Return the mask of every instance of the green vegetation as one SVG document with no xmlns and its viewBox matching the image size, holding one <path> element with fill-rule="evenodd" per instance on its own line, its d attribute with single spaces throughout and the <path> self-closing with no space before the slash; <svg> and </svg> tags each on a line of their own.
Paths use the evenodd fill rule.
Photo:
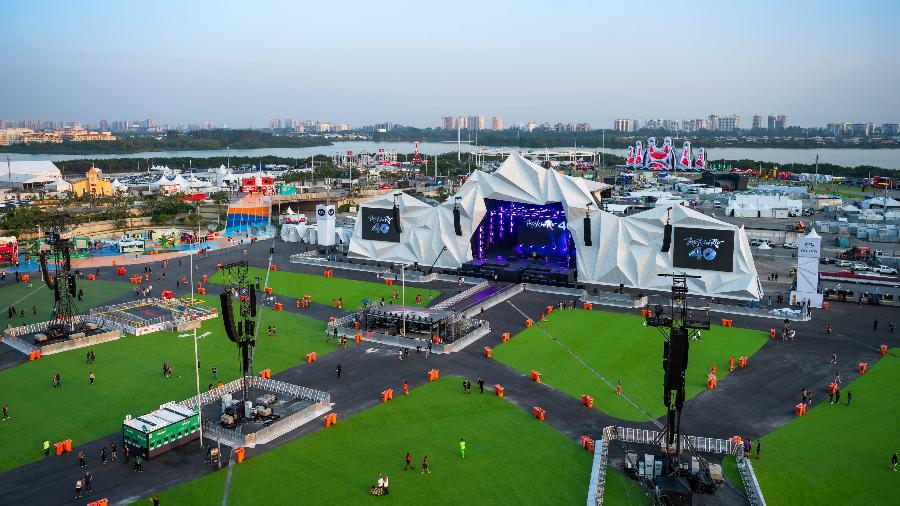
<svg viewBox="0 0 900 506">
<path fill-rule="evenodd" d="M 282 271 L 269 271 L 268 285 L 275 294 L 296 298 L 310 295 L 314 303 L 330 305 L 332 299 L 343 298 L 345 310 L 355 310 L 365 298 L 375 302 L 384 296 L 386 303 L 391 303 L 393 290 L 401 291 L 400 283 L 390 286 L 383 283 L 367 282 L 335 277 L 331 278 L 307 274 Z M 422 286 L 413 286 L 408 284 L 406 291 L 406 305 L 415 305 L 415 295 L 422 295 L 423 305 L 428 305 L 430 301 L 440 295 L 439 291 Z M 261 280 L 260 286 L 263 286 L 267 273 L 264 269 L 251 268 L 248 275 L 251 280 L 258 276 Z M 208 279 L 213 283 L 223 283 L 223 275 L 221 270 Z M 395 299 L 395 303 L 400 303 L 400 299 Z"/>
<path fill-rule="evenodd" d="M 625 505 L 630 506 L 641 506 L 651 504 L 650 499 L 639 484 L 614 467 L 608 465 L 606 478 L 604 498 L 604 504 L 615 506 Z"/>
<path fill-rule="evenodd" d="M 722 462 L 722 468 L 725 478 L 736 488 L 743 494 L 746 495 L 746 490 L 738 468 L 736 458 L 732 455 L 726 455 Z"/>
<path fill-rule="evenodd" d="M 229 496 L 229 504 L 258 504 L 260 496 L 273 504 L 358 504 L 366 501 L 411 504 L 579 504 L 585 501 L 593 457 L 577 444 L 511 404 L 492 395 L 463 395 L 459 388 L 459 378 L 450 377 L 412 390 L 409 396 L 400 396 L 390 403 L 378 405 L 338 424 L 253 457 L 234 467 Z M 221 502 L 227 470 L 223 469 L 159 495 L 162 504 L 217 504 Z M 390 480 L 390 495 L 374 498 L 368 493 L 380 473 L 386 473 Z M 427 454 L 431 475 L 421 475 L 421 461 Z M 413 470 L 403 471 L 406 451 L 412 454 Z M 459 457 L 458 446 L 460 437 L 466 441 L 465 459 Z M 374 397 L 382 386 L 370 385 Z M 286 482 L 287 475 L 299 478 Z"/>
<path fill-rule="evenodd" d="M 168 401 L 180 401 L 197 393 L 193 369 L 193 344 L 191 338 L 180 338 L 174 331 L 137 337 L 129 336 L 94 347 L 96 363 L 88 365 L 85 360 L 86 348 L 48 356 L 0 372 L 0 402 L 9 404 L 11 419 L 4 422 L 0 434 L 0 446 L 3 450 L 0 472 L 20 466 L 43 457 L 39 444 L 45 438 L 55 441 L 71 438 L 76 446 L 119 431 L 125 415 L 143 414 Z M 270 369 L 275 373 L 302 362 L 306 353 L 314 351 L 321 356 L 336 349 L 336 344 L 324 342 L 325 323 L 294 314 L 264 309 L 258 324 L 264 328 L 271 324 L 277 328 L 277 335 L 271 338 L 261 331 L 254 361 L 255 369 Z M 200 332 L 213 332 L 198 342 L 201 367 L 201 390 L 214 381 L 209 372 L 214 365 L 222 382 L 236 379 L 240 375 L 237 349 L 226 337 L 220 318 L 204 321 Z M 61 372 L 62 388 L 55 390 L 51 388 L 52 374 Z M 162 375 L 162 362 L 168 362 L 175 372 L 169 379 Z M 96 384 L 90 387 L 88 380 L 89 371 L 95 372 Z M 209 303 L 215 303 L 215 297 L 209 297 Z"/>
<path fill-rule="evenodd" d="M 893 504 L 900 495 L 900 475 L 890 470 L 891 454 L 900 451 L 897 443 L 900 439 L 900 402 L 900 363 L 896 355 L 899 350 L 893 349 L 892 354 L 879 360 L 868 372 L 843 389 L 842 403 L 835 405 L 824 402 L 773 432 L 762 437 L 761 459 L 752 461 L 767 504 Z M 847 406 L 846 397 L 852 391 L 852 404 Z"/>
<path fill-rule="evenodd" d="M 7 268 L 7 286 L 0 287 L 0 297 L 3 301 L 3 309 L 14 303 L 16 310 L 23 310 L 25 314 L 3 322 L 4 326 L 8 323 L 14 326 L 18 326 L 50 319 L 54 301 L 52 291 L 48 289 L 41 278 L 40 273 L 30 273 L 32 288 L 28 288 L 28 283 L 21 282 L 16 283 L 11 268 Z M 86 278 L 77 282 L 77 287 L 84 289 L 84 300 L 74 302 L 80 312 L 86 312 L 91 308 L 105 305 L 129 292 L 130 286 L 126 283 L 98 280 L 89 282 Z M 35 314 L 32 310 L 33 306 L 37 310 Z M 5 311 L 2 316 L 6 316 Z"/>
<path fill-rule="evenodd" d="M 3 147 L 5 151 L 15 153 L 68 154 L 126 153 L 161 151 L 214 150 L 230 148 L 235 149 L 282 148 L 319 146 L 331 145 L 330 141 L 322 137 L 289 135 L 276 135 L 258 130 L 220 129 L 222 130 L 203 130 L 191 132 L 170 131 L 155 135 L 137 135 L 121 137 L 115 141 L 99 141 L 15 144 Z"/>
<path fill-rule="evenodd" d="M 661 363 L 663 337 L 656 328 L 644 326 L 643 318 L 635 315 L 598 311 L 565 310 L 553 312 L 543 325 L 545 330 L 571 349 L 615 386 L 616 380 L 621 380 L 624 393 L 656 419 L 666 413 L 661 398 L 663 375 Z M 516 335 L 508 342 L 494 348 L 494 357 L 526 374 L 534 369 L 542 373 L 542 381 L 576 398 L 586 393 L 594 398 L 595 407 L 615 417 L 626 420 L 643 421 L 648 418 L 607 386 L 535 326 Z M 711 330 L 702 332 L 702 341 L 691 341 L 685 394 L 689 399 L 706 389 L 707 374 L 712 364 L 717 364 L 719 381 L 727 375 L 729 356 L 753 355 L 766 341 L 767 337 L 762 331 L 714 326 Z"/>
</svg>

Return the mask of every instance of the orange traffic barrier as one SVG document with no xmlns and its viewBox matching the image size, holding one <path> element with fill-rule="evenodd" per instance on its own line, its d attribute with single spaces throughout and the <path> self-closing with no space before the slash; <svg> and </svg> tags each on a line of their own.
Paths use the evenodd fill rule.
<svg viewBox="0 0 900 506">
<path fill-rule="evenodd" d="M 29 361 L 33 361 L 36 360 L 36 353 L 35 351 L 33 351 L 28 354 Z"/>
<path fill-rule="evenodd" d="M 528 328 L 532 327 L 534 324 L 534 323 L 533 319 L 527 319 L 525 323 L 525 327 Z"/>
<path fill-rule="evenodd" d="M 325 427 L 327 428 L 331 426 L 336 424 L 337 417 L 335 413 L 328 413 L 324 418 Z"/>
<path fill-rule="evenodd" d="M 273 307 L 274 310 L 277 311 L 282 311 L 283 309 L 283 303 L 275 303 Z"/>
<path fill-rule="evenodd" d="M 501 341 L 502 342 L 508 342 L 510 339 L 510 332 L 505 332 L 502 334 Z"/>
<path fill-rule="evenodd" d="M 652 316 L 652 312 L 648 309 L 642 309 L 641 314 L 642 317 L 648 317 Z"/>
<path fill-rule="evenodd" d="M 61 456 L 63 453 L 63 444 L 62 442 L 58 442 L 54 444 L 56 456 Z"/>
<path fill-rule="evenodd" d="M 271 287 L 265 287 L 264 289 L 264 293 L 267 295 L 271 295 L 272 294 L 272 290 Z"/>
<path fill-rule="evenodd" d="M 174 295 L 172 291 L 170 290 L 163 290 L 161 293 L 161 297 L 165 299 L 173 299 Z"/>
<path fill-rule="evenodd" d="M 121 267 L 121 266 L 117 268 L 116 273 L 117 275 L 122 276 L 126 274 L 126 270 L 125 267 Z"/>
<path fill-rule="evenodd" d="M 26 274 L 20 276 L 20 280 L 23 282 L 29 282 L 30 280 L 30 275 Z"/>
<path fill-rule="evenodd" d="M 492 358 L 492 349 L 489 347 L 484 347 L 484 356 L 487 358 Z"/>
<path fill-rule="evenodd" d="M 530 376 L 532 380 L 538 383 L 542 382 L 541 381 L 541 373 L 535 370 L 532 370 Z"/>
<path fill-rule="evenodd" d="M 271 371 L 270 369 L 267 369 L 260 371 L 260 377 L 268 379 L 272 378 L 271 377 Z"/>
<path fill-rule="evenodd" d="M 707 383 L 707 388 L 711 390 L 716 388 L 717 386 L 717 378 L 715 374 L 714 373 L 710 373 L 708 374 Z"/>
<path fill-rule="evenodd" d="M 354 322 L 354 329 L 359 330 L 361 327 L 361 323 L 359 321 L 355 321 L 357 322 Z"/>
<path fill-rule="evenodd" d="M 542 407 L 535 406 L 534 408 L 533 406 L 533 411 L 534 415 L 538 420 L 543 421 L 545 420 L 545 411 Z"/>
<path fill-rule="evenodd" d="M 96 280 L 96 275 L 94 274 L 88 274 L 87 278 L 88 278 L 89 281 L 93 281 Z"/>
<path fill-rule="evenodd" d="M 583 309 L 586 310 L 592 310 L 592 303 L 588 302 L 584 302 L 583 305 Z"/>
<path fill-rule="evenodd" d="M 316 352 L 311 352 L 306 355 L 306 362 L 309 363 L 315 362 L 317 361 L 317 357 Z"/>
<path fill-rule="evenodd" d="M 593 440 L 589 440 L 587 444 L 586 448 L 590 453 L 594 453 L 595 451 L 595 441 Z"/>
<path fill-rule="evenodd" d="M 879 352 L 880 356 L 885 357 L 888 352 L 888 347 L 886 344 L 882 344 L 880 347 Z"/>
<path fill-rule="evenodd" d="M 245 457 L 245 449 L 241 447 L 235 450 L 236 460 L 237 463 L 241 463 L 244 461 Z"/>
<path fill-rule="evenodd" d="M 393 280 L 388 278 L 385 278 L 385 284 L 389 286 L 392 286 L 393 284 Z"/>
<path fill-rule="evenodd" d="M 746 367 L 748 363 L 748 360 L 746 356 L 741 356 L 739 360 L 739 367 L 742 368 Z"/>
<path fill-rule="evenodd" d="M 208 276 L 207 274 L 203 274 L 202 278 L 202 282 L 207 282 L 208 280 Z"/>
<path fill-rule="evenodd" d="M 827 311 L 829 306 L 829 303 L 826 301 L 825 300 L 822 304 L 822 309 Z"/>
<path fill-rule="evenodd" d="M 802 403 L 798 403 L 795 407 L 795 415 L 798 416 L 802 416 L 805 414 L 806 410 L 806 404 Z"/>
<path fill-rule="evenodd" d="M 381 398 L 382 402 L 387 402 L 393 399 L 393 391 L 392 389 L 388 389 L 386 390 L 381 392 Z"/>
<path fill-rule="evenodd" d="M 594 401 L 592 397 L 588 395 L 582 395 L 581 399 L 583 404 L 590 409 L 592 409 Z"/>
<path fill-rule="evenodd" d="M 222 269 L 223 265 L 221 262 L 218 262 L 216 267 L 217 271 Z"/>
<path fill-rule="evenodd" d="M 354 342 L 357 344 L 359 344 L 362 340 L 362 333 L 357 333 L 354 338 Z"/>
<path fill-rule="evenodd" d="M 71 453 L 73 450 L 73 444 L 71 439 L 67 439 L 63 441 L 62 440 L 63 450 L 66 452 Z"/>
<path fill-rule="evenodd" d="M 861 362 L 859 365 L 859 370 L 860 374 L 864 374 L 867 372 L 868 366 L 867 362 Z"/>
<path fill-rule="evenodd" d="M 103 498 L 96 501 L 94 501 L 87 503 L 87 506 L 108 506 L 108 500 L 107 498 Z"/>
<path fill-rule="evenodd" d="M 589 436 L 585 435 L 581 435 L 581 446 L 591 452 L 595 451 L 594 450 L 594 440 Z"/>
<path fill-rule="evenodd" d="M 733 325 L 733 321 L 730 319 L 722 319 L 721 322 L 721 326 L 724 327 L 732 327 Z"/>
<path fill-rule="evenodd" d="M 197 293 L 201 295 L 205 295 L 206 293 L 206 288 L 204 287 L 200 287 L 197 289 Z"/>
<path fill-rule="evenodd" d="M 277 271 L 277 265 L 273 264 L 272 266 L 271 264 L 270 270 L 273 271 Z"/>
<path fill-rule="evenodd" d="M 769 334 L 770 339 L 776 339 L 777 335 L 777 330 L 773 328 L 774 329 L 770 329 Z"/>
<path fill-rule="evenodd" d="M 439 378 L 439 370 L 435 369 L 433 369 L 428 372 L 428 381 L 430 382 L 437 381 Z"/>
<path fill-rule="evenodd" d="M 495 384 L 494 387 L 494 391 L 498 398 L 503 398 L 504 394 L 504 388 L 499 384 Z"/>
<path fill-rule="evenodd" d="M 553 307 L 554 306 L 550 305 L 546 307 L 546 310 L 547 314 L 551 314 L 553 311 Z"/>
</svg>

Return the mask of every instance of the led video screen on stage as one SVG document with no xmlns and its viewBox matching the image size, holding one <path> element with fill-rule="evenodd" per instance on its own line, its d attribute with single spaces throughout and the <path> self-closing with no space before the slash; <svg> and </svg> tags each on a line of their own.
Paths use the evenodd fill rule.
<svg viewBox="0 0 900 506">
<path fill-rule="evenodd" d="M 371 208 L 362 207 L 362 239 L 391 242 L 400 242 L 400 234 L 395 227 L 393 209 Z"/>
<path fill-rule="evenodd" d="M 473 254 L 474 258 L 501 257 L 537 258 L 553 262 L 565 262 L 576 254 L 571 235 L 567 228 L 566 215 L 560 203 L 551 203 L 544 205 L 535 205 L 485 199 L 487 213 L 472 238 Z"/>
<path fill-rule="evenodd" d="M 673 248 L 673 267 L 680 268 L 732 272 L 735 235 L 734 231 L 730 230 L 678 227 L 674 228 Z"/>
</svg>

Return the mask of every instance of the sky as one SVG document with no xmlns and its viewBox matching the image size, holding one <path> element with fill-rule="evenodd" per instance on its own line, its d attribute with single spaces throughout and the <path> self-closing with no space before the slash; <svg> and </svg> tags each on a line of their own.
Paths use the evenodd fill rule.
<svg viewBox="0 0 900 506">
<path fill-rule="evenodd" d="M 831 121 L 900 122 L 900 47 L 894 34 L 900 18 L 899 1 L 652 1 L 648 2 L 456 0 L 451 2 L 337 1 L 300 2 L 238 1 L 44 1 L 0 0 L 3 79 L 0 88 L 0 119 L 117 120 L 151 118 L 166 124 L 213 121 L 236 127 L 267 127 L 270 118 L 309 119 L 361 125 L 387 121 L 418 126 L 437 126 L 441 115 L 472 115 L 501 116 L 507 126 L 517 122 L 591 122 L 595 128 L 611 127 L 615 118 L 691 118 L 739 114 L 747 127 L 753 114 L 786 113 L 794 126 L 822 126 Z"/>
</svg>

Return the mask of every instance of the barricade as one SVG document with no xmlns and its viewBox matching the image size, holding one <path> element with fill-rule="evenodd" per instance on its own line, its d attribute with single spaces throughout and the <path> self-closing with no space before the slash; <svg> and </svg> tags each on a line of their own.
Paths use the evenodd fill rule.
<svg viewBox="0 0 900 506">
<path fill-rule="evenodd" d="M 545 419 L 545 411 L 542 407 L 535 406 L 533 408 L 534 417 L 543 422 Z"/>
<path fill-rule="evenodd" d="M 428 372 L 428 381 L 431 382 L 437 381 L 439 378 L 439 370 L 435 369 L 433 369 Z"/>
<path fill-rule="evenodd" d="M 282 311 L 283 309 L 283 303 L 275 303 L 273 307 L 273 310 L 276 311 Z"/>
<path fill-rule="evenodd" d="M 530 374 L 531 379 L 537 383 L 541 383 L 541 373 L 535 370 L 532 370 Z"/>
<path fill-rule="evenodd" d="M 389 402 L 389 401 L 393 399 L 393 391 L 392 389 L 388 389 L 386 390 L 381 392 L 381 399 L 383 403 Z"/>
<path fill-rule="evenodd" d="M 586 435 L 582 435 L 580 439 L 582 447 L 586 449 L 593 454 L 594 448 L 594 441 L 591 437 Z"/>
<path fill-rule="evenodd" d="M 546 308 L 546 312 L 548 315 L 552 313 L 553 311 L 553 307 L 552 305 L 548 305 Z"/>
<path fill-rule="evenodd" d="M 26 274 L 24 274 L 20 276 L 21 283 L 22 282 L 30 282 L 30 275 Z"/>
<path fill-rule="evenodd" d="M 528 328 L 532 327 L 534 324 L 534 323 L 533 319 L 527 319 L 525 323 L 525 327 Z"/>
<path fill-rule="evenodd" d="M 197 289 L 197 293 L 201 295 L 205 295 L 206 293 L 206 288 L 204 287 L 200 287 Z"/>
<path fill-rule="evenodd" d="M 56 456 L 61 456 L 63 453 L 63 443 L 61 442 L 56 442 L 58 443 L 54 443 L 55 452 Z"/>
<path fill-rule="evenodd" d="M 73 444 L 71 439 L 67 439 L 63 441 L 62 442 L 64 451 L 70 454 L 73 450 Z"/>
<path fill-rule="evenodd" d="M 584 394 L 586 395 L 582 395 L 581 399 L 583 404 L 590 409 L 594 408 L 593 407 L 594 401 L 592 397 L 588 395 Z"/>
<path fill-rule="evenodd" d="M 769 335 L 770 339 L 776 339 L 777 335 L 777 330 L 773 328 L 771 330 L 770 328 Z"/>
<path fill-rule="evenodd" d="M 641 312 L 641 316 L 646 318 L 652 316 L 652 312 L 648 309 L 642 309 Z"/>
<path fill-rule="evenodd" d="M 822 304 L 822 309 L 826 311 L 827 311 L 829 307 L 829 303 L 826 301 L 825 300 Z"/>
<path fill-rule="evenodd" d="M 879 355 L 883 357 L 887 355 L 888 351 L 888 347 L 886 344 L 882 344 L 879 349 Z"/>
<path fill-rule="evenodd" d="M 108 506 L 108 500 L 107 498 L 103 498 L 96 501 L 94 501 L 87 503 L 87 506 Z"/>
<path fill-rule="evenodd" d="M 235 450 L 236 461 L 237 463 L 241 463 L 243 462 L 245 458 L 245 454 L 246 450 L 242 447 L 240 447 Z"/>
<path fill-rule="evenodd" d="M 860 362 L 859 366 L 859 370 L 860 374 L 864 374 L 867 372 L 868 366 L 867 362 Z"/>
<path fill-rule="evenodd" d="M 501 341 L 502 343 L 508 342 L 510 339 L 510 332 L 505 332 L 502 334 Z"/>
<path fill-rule="evenodd" d="M 746 367 L 748 363 L 748 360 L 746 356 L 741 356 L 739 360 L 739 367 L 742 368 Z"/>
<path fill-rule="evenodd" d="M 311 352 L 306 355 L 306 362 L 309 363 L 315 362 L 317 361 L 317 357 L 316 352 Z"/>
<path fill-rule="evenodd" d="M 273 271 L 277 271 L 278 269 L 277 270 L 277 265 L 274 264 L 270 266 L 270 270 Z"/>
<path fill-rule="evenodd" d="M 202 277 L 202 282 L 204 282 L 204 283 L 208 281 L 208 276 L 207 274 L 203 274 Z"/>
<path fill-rule="evenodd" d="M 484 354 L 485 358 L 492 358 L 492 349 L 489 347 L 484 347 Z"/>
<path fill-rule="evenodd" d="M 798 403 L 795 407 L 795 415 L 798 416 L 803 416 L 806 412 L 807 408 L 805 403 Z"/>
<path fill-rule="evenodd" d="M 124 276 L 126 274 L 126 270 L 125 267 L 121 267 L 121 266 L 117 268 L 116 273 L 116 274 L 120 276 Z"/>
<path fill-rule="evenodd" d="M 583 305 L 583 309 L 586 310 L 592 310 L 592 303 L 588 302 L 584 302 Z"/>
<path fill-rule="evenodd" d="M 94 274 L 88 274 L 87 278 L 89 281 L 93 281 L 96 280 L 96 275 Z"/>
<path fill-rule="evenodd" d="M 384 280 L 386 285 L 391 286 L 393 285 L 393 280 L 388 278 L 384 278 L 386 279 Z"/>
<path fill-rule="evenodd" d="M 270 369 L 266 369 L 261 371 L 260 372 L 260 377 L 267 379 L 271 379 L 271 371 Z"/>
<path fill-rule="evenodd" d="M 264 291 L 265 295 L 270 295 L 272 294 L 272 290 L 270 286 L 269 288 L 268 286 L 264 288 Z"/>
<path fill-rule="evenodd" d="M 326 428 L 336 424 L 337 416 L 335 413 L 328 413 L 324 418 L 324 423 Z"/>
<path fill-rule="evenodd" d="M 163 290 L 161 293 L 161 297 L 164 299 L 173 299 L 174 295 L 172 291 L 170 290 Z"/>
<path fill-rule="evenodd" d="M 730 319 L 722 319 L 721 322 L 721 326 L 724 327 L 733 327 L 733 321 Z"/>
<path fill-rule="evenodd" d="M 354 338 L 354 342 L 357 344 L 359 344 L 362 340 L 362 333 L 359 333 L 359 332 L 355 334 Z"/>
<path fill-rule="evenodd" d="M 717 388 L 717 377 L 712 373 L 711 372 L 708 376 L 707 381 L 707 388 L 710 390 Z"/>
<path fill-rule="evenodd" d="M 499 384 L 495 384 L 494 387 L 494 391 L 497 397 L 502 399 L 504 395 L 504 388 Z"/>
</svg>

